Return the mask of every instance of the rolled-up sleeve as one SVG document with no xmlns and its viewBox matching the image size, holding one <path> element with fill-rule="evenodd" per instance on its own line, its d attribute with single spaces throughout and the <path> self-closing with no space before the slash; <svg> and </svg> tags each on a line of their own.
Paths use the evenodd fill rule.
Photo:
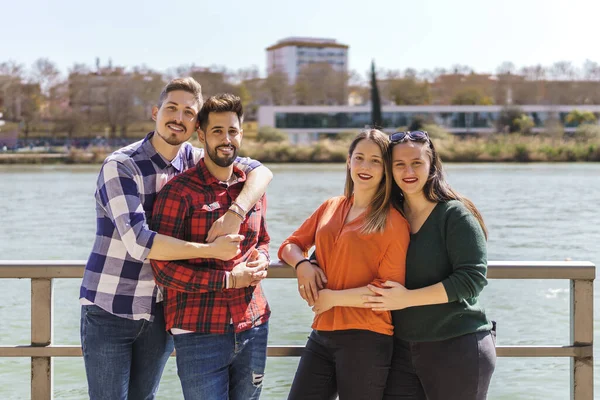
<svg viewBox="0 0 600 400">
<path fill-rule="evenodd" d="M 114 160 L 109 160 L 103 165 L 98 178 L 97 193 L 100 203 L 105 210 L 107 218 L 111 220 L 121 239 L 129 255 L 136 260 L 144 261 L 149 253 L 156 233 L 149 229 L 137 184 L 132 171 L 122 163 Z"/>
<path fill-rule="evenodd" d="M 269 248 L 270 240 L 270 236 L 267 230 L 266 217 L 267 203 L 266 194 L 261 199 L 261 216 L 260 235 L 256 247 L 258 251 L 266 257 L 266 259 L 270 261 Z"/>
<path fill-rule="evenodd" d="M 162 261 L 150 259 L 150 261 L 156 283 L 160 285 L 181 292 L 204 293 L 225 289 L 225 271 L 215 269 L 210 267 L 210 259 L 194 259 L 187 261 L 182 260 Z M 186 235 L 186 227 L 190 225 L 189 213 L 190 207 L 186 198 L 175 188 L 168 183 L 157 196 L 153 209 L 152 228 L 161 234 L 183 240 L 189 239 Z"/>
<path fill-rule="evenodd" d="M 234 166 L 238 168 L 244 172 L 246 174 L 259 167 L 263 165 L 258 161 L 252 159 L 248 157 L 237 157 L 235 161 L 234 162 Z"/>
</svg>

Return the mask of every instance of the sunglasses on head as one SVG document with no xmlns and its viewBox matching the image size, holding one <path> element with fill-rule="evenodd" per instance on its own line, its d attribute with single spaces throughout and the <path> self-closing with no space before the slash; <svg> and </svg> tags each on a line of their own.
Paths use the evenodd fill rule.
<svg viewBox="0 0 600 400">
<path fill-rule="evenodd" d="M 412 141 L 426 141 L 429 139 L 427 131 L 421 131 L 406 131 L 393 133 L 389 138 L 391 142 L 399 142 L 403 141 L 407 138 Z"/>
</svg>

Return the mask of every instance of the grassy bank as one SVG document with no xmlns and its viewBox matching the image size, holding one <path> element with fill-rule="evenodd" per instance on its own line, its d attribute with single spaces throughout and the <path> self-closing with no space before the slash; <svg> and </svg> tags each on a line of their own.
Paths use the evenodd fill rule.
<svg viewBox="0 0 600 400">
<path fill-rule="evenodd" d="M 485 138 L 473 138 L 463 139 L 456 137 L 450 137 L 443 139 L 434 139 L 436 148 L 442 159 L 447 162 L 569 162 L 600 161 L 600 139 L 581 141 L 570 139 L 560 139 L 513 135 L 495 135 Z M 324 140 L 311 145 L 294 146 L 286 142 L 259 143 L 255 141 L 246 140 L 240 153 L 267 163 L 306 163 L 343 162 L 346 158 L 350 139 L 332 141 Z M 66 153 L 50 154 L 33 152 L 29 153 L 0 153 L 0 164 L 24 164 L 57 163 L 75 164 L 100 163 L 110 153 L 109 149 L 98 147 L 84 150 L 74 149 Z M 196 140 L 193 145 L 199 145 Z"/>
<path fill-rule="evenodd" d="M 447 162 L 567 162 L 600 161 L 600 140 L 577 141 L 568 139 L 558 139 L 513 135 L 496 135 L 485 138 L 473 138 L 463 139 L 456 137 L 451 137 L 444 139 L 434 139 L 436 150 L 442 159 Z M 279 143 L 244 143 L 244 155 L 266 162 L 342 162 L 346 159 L 349 141 L 322 141 L 311 146 L 292 146 L 285 142 Z"/>
</svg>

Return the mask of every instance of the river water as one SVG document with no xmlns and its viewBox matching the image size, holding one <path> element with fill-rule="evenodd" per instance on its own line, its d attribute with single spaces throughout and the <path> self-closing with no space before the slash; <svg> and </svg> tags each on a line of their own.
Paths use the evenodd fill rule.
<svg viewBox="0 0 600 400">
<path fill-rule="evenodd" d="M 489 260 L 587 260 L 600 263 L 600 220 L 597 209 L 600 199 L 600 164 L 454 164 L 447 167 L 449 180 L 453 187 L 473 200 L 483 214 L 490 232 Z M 99 166 L 15 166 L 0 166 L 0 259 L 83 260 L 87 258 L 94 238 L 95 220 L 93 195 Z M 569 288 L 567 280 L 492 280 L 481 296 L 490 318 L 498 321 L 498 345 L 565 345 L 569 339 Z M 275 259 L 278 246 L 322 201 L 343 192 L 344 168 L 342 164 L 310 165 L 275 165 L 269 165 L 276 176 L 269 188 L 268 228 L 272 239 L 271 254 Z M 569 358 L 499 358 L 490 393 L 489 399 L 537 399 L 562 400 L 569 398 Z M 270 344 L 305 344 L 313 313 L 298 297 L 292 280 L 266 280 L 264 286 L 273 311 L 270 338 Z M 0 345 L 26 344 L 30 342 L 29 280 L 0 280 Z M 55 282 L 54 329 L 55 344 L 79 345 L 79 311 L 78 296 L 79 280 L 65 279 Z M 54 391 L 56 399 L 86 399 L 87 395 L 82 358 L 63 358 L 55 360 Z M 0 358 L 0 399 L 29 399 L 29 360 L 24 358 Z M 262 399 L 285 399 L 299 358 L 269 358 Z M 176 371 L 175 360 L 171 359 L 166 368 L 158 395 L 158 399 L 182 399 Z M 595 308 L 600 309 L 600 290 L 595 286 Z M 600 343 L 600 324 L 595 319 L 595 340 Z M 600 393 L 600 373 L 596 372 L 596 392 Z"/>
</svg>

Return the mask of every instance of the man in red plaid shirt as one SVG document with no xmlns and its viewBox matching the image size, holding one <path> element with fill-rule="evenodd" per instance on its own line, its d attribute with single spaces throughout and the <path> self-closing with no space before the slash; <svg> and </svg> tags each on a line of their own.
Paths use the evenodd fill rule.
<svg viewBox="0 0 600 400">
<path fill-rule="evenodd" d="M 182 261 L 165 261 L 151 260 L 154 276 L 164 293 L 166 329 L 174 335 L 178 371 L 185 399 L 234 400 L 259 399 L 266 361 L 269 309 L 260 281 L 266 277 L 269 260 L 268 247 L 270 240 L 265 224 L 266 202 L 264 195 L 251 210 L 242 209 L 234 200 L 242 189 L 246 178 L 246 173 L 232 166 L 242 142 L 243 109 L 239 97 L 229 94 L 223 94 L 207 99 L 199 114 L 199 139 L 204 145 L 206 155 L 197 165 L 169 181 L 157 196 L 150 226 L 160 233 L 184 240 L 203 243 L 213 222 L 228 212 L 241 219 L 240 234 L 244 236 L 238 256 L 228 261 L 213 259 L 194 259 Z"/>
</svg>

